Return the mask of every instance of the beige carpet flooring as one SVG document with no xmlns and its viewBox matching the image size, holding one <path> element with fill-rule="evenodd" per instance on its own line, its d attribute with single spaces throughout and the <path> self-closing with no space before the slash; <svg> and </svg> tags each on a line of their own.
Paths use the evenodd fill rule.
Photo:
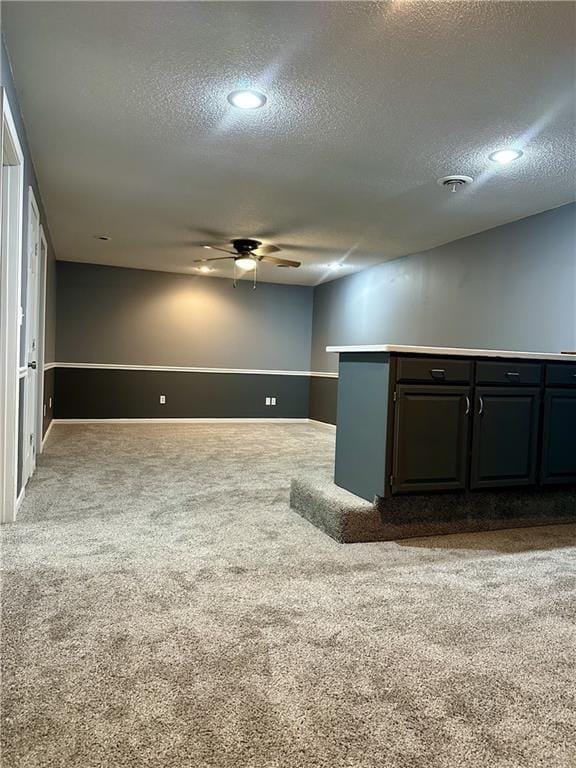
<svg viewBox="0 0 576 768">
<path fill-rule="evenodd" d="M 334 434 L 313 425 L 55 425 L 16 524 L 2 528 L 2 768 L 566 768 L 576 764 L 575 656 L 576 526 L 571 525 L 369 544 L 339 545 L 288 508 L 289 478 L 307 469 L 328 467 L 332 462 Z"/>
</svg>

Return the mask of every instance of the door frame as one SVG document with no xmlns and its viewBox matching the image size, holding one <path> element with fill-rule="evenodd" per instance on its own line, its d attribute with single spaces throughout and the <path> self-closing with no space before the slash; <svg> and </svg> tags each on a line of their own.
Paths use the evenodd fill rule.
<svg viewBox="0 0 576 768">
<path fill-rule="evenodd" d="M 16 488 L 17 484 L 18 414 L 19 405 L 18 390 L 20 342 L 21 270 L 23 255 L 24 173 L 24 156 L 5 89 L 0 90 L 2 104 L 0 145 L 2 184 L 0 206 L 2 213 L 6 210 L 6 221 L 0 221 L 1 236 L 0 261 L 0 522 L 10 522 L 15 519 L 17 510 Z"/>
<path fill-rule="evenodd" d="M 27 204 L 28 217 L 27 222 L 26 253 L 26 299 L 22 331 L 24 335 L 24 360 L 19 370 L 19 380 L 24 379 L 24 404 L 22 444 L 22 497 L 27 483 L 35 471 L 37 449 L 39 368 L 38 362 L 40 315 L 40 288 L 41 280 L 40 257 L 41 250 L 40 229 L 40 210 L 33 189 L 29 185 Z M 34 358 L 35 369 L 30 368 L 31 358 Z M 35 343 L 34 350 L 30 348 L 33 338 Z M 32 230 L 32 221 L 36 221 L 36 226 Z M 21 306 L 25 305 L 21 296 Z"/>
<path fill-rule="evenodd" d="M 39 239 L 40 245 L 39 270 L 38 331 L 37 337 L 38 341 L 37 358 L 38 367 L 37 372 L 36 431 L 36 453 L 37 457 L 42 451 L 43 439 L 44 405 L 45 351 L 46 316 L 47 298 L 47 285 L 48 251 L 47 240 L 42 224 L 40 224 L 40 235 Z"/>
</svg>

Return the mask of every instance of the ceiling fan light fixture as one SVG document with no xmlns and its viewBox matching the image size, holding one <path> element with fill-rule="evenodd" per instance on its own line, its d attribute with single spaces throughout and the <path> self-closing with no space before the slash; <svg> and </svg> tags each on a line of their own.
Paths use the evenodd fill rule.
<svg viewBox="0 0 576 768">
<path fill-rule="evenodd" d="M 257 265 L 257 263 L 254 259 L 249 256 L 241 256 L 234 260 L 235 265 L 244 271 L 249 271 L 255 269 Z"/>
<path fill-rule="evenodd" d="M 257 109 L 263 106 L 267 102 L 267 97 L 262 93 L 256 90 L 246 89 L 232 91 L 227 98 L 228 102 L 233 106 L 240 109 Z"/>
</svg>

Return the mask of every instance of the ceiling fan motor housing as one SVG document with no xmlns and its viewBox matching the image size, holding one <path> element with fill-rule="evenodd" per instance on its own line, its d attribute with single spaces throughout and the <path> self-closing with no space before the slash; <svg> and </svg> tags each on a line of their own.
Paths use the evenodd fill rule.
<svg viewBox="0 0 576 768">
<path fill-rule="evenodd" d="M 256 250 L 260 247 L 262 243 L 258 240 L 247 238 L 236 238 L 230 242 L 238 253 L 250 253 Z"/>
</svg>

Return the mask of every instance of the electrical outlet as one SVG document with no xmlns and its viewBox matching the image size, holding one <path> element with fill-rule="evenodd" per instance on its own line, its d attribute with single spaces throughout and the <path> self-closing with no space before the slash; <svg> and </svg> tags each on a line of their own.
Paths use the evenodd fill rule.
<svg viewBox="0 0 576 768">
<path fill-rule="evenodd" d="M 166 404 L 166 396 L 161 394 L 159 400 L 160 404 Z"/>
<path fill-rule="evenodd" d="M 271 404 L 271 397 L 267 396 L 265 399 L 265 404 L 266 406 L 270 406 Z"/>
<path fill-rule="evenodd" d="M 271 400 L 271 404 L 272 406 L 276 406 L 276 397 L 272 397 Z"/>
</svg>

